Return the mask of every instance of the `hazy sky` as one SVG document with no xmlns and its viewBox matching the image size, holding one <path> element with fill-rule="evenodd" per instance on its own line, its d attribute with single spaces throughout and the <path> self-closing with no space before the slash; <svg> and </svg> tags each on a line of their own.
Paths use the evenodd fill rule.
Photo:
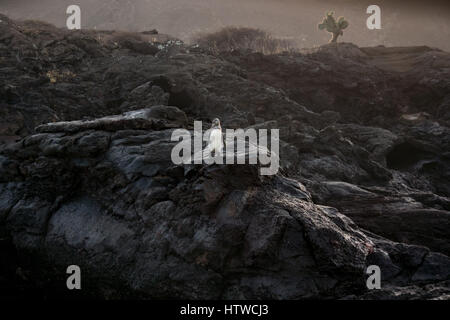
<svg viewBox="0 0 450 320">
<path fill-rule="evenodd" d="M 210 32 L 229 25 L 257 27 L 264 29 L 279 37 L 292 39 L 304 48 L 326 43 L 330 38 L 326 32 L 318 30 L 317 26 L 326 10 L 334 10 L 337 16 L 344 15 L 351 24 L 341 40 L 364 46 L 384 44 L 388 46 L 399 45 L 427 45 L 444 49 L 450 51 L 450 1 L 437 1 L 352 0 L 171 0 L 0 0 L 0 12 L 8 15 L 13 18 L 45 20 L 63 28 L 67 16 L 65 12 L 68 5 L 77 3 L 82 9 L 82 28 L 113 29 L 140 31 L 156 28 L 162 33 L 167 33 L 187 41 L 200 32 Z M 378 4 L 382 11 L 382 30 L 368 30 L 366 26 L 366 7 L 371 4 Z"/>
</svg>

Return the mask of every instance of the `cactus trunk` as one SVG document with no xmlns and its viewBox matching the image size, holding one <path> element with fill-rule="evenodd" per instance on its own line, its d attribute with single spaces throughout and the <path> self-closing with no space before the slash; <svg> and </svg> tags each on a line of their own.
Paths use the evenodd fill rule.
<svg viewBox="0 0 450 320">
<path fill-rule="evenodd" d="M 330 43 L 337 43 L 337 38 L 338 40 L 339 33 L 332 33 L 332 37 L 330 41 Z"/>
</svg>

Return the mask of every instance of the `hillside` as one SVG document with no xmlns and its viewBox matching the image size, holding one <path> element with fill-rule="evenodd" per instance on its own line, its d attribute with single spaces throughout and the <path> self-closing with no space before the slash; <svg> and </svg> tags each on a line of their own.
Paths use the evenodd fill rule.
<svg viewBox="0 0 450 320">
<path fill-rule="evenodd" d="M 426 47 L 379 47 L 361 48 L 349 43 L 322 46 L 308 54 L 295 53 L 272 55 L 237 51 L 212 55 L 206 50 L 163 34 L 89 30 L 71 32 L 37 21 L 18 22 L 0 14 L 0 203 L 1 287 L 17 295 L 34 295 L 43 292 L 53 298 L 63 291 L 66 265 L 77 262 L 89 284 L 83 294 L 102 298 L 273 299 L 331 298 L 358 299 L 448 299 L 450 292 L 450 53 Z M 203 120 L 208 126 L 214 117 L 220 118 L 224 128 L 279 128 L 281 170 L 276 176 L 260 177 L 257 165 L 217 165 L 175 166 L 170 160 L 172 130 L 180 127 L 192 130 L 193 120 Z M 374 263 L 382 268 L 383 289 L 367 291 L 365 269 Z"/>
<path fill-rule="evenodd" d="M 444 39 L 450 39 L 450 9 L 448 0 L 430 0 L 425 2 L 421 0 L 402 1 L 398 0 L 379 0 L 375 3 L 382 8 L 382 30 L 369 30 L 366 25 L 366 20 L 369 16 L 366 12 L 368 6 L 374 4 L 371 0 L 193 0 L 186 1 L 180 0 L 79 0 L 75 2 L 82 8 L 82 29 L 141 31 L 154 28 L 188 42 L 199 33 L 214 32 L 223 27 L 232 25 L 264 29 L 277 37 L 293 40 L 300 47 L 310 48 L 328 42 L 329 35 L 317 29 L 317 25 L 326 11 L 334 10 L 338 16 L 344 15 L 351 24 L 343 36 L 343 41 L 349 41 L 364 46 L 372 46 L 380 44 L 387 46 L 410 46 L 425 45 L 450 51 L 450 43 Z M 46 21 L 65 28 L 67 19 L 66 10 L 69 5 L 74 4 L 72 0 L 42 0 L 38 1 L 20 0 L 1 0 L 0 5 L 0 13 L 15 19 L 25 19 Z"/>
</svg>

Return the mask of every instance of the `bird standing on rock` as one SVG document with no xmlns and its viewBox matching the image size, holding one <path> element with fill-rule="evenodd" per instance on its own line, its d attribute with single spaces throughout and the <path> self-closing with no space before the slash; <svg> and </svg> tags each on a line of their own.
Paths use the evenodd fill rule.
<svg viewBox="0 0 450 320">
<path fill-rule="evenodd" d="M 212 122 L 209 138 L 208 144 L 206 148 L 207 151 L 210 155 L 213 151 L 215 155 L 222 155 L 223 149 L 223 141 L 222 130 L 219 118 L 215 118 Z"/>
</svg>

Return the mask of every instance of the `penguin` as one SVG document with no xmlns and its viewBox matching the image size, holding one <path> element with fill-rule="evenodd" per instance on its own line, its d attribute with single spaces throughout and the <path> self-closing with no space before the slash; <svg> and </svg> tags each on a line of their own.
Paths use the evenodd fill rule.
<svg viewBox="0 0 450 320">
<path fill-rule="evenodd" d="M 221 124 L 219 119 L 215 118 L 212 122 L 209 138 L 208 144 L 206 148 L 208 149 L 206 149 L 210 154 L 214 152 L 214 155 L 222 155 L 223 149 L 223 140 Z"/>
</svg>

